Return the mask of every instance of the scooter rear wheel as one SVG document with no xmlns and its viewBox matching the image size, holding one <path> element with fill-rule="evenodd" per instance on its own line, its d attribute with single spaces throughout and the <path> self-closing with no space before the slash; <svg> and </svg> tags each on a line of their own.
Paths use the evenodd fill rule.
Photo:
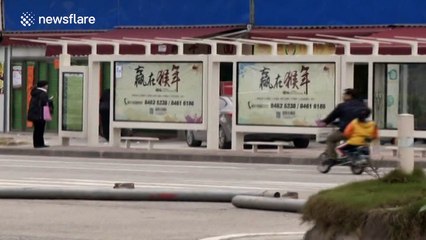
<svg viewBox="0 0 426 240">
<path fill-rule="evenodd" d="M 350 168 L 351 168 L 351 172 L 355 175 L 361 175 L 364 171 L 365 170 L 365 166 L 363 165 L 352 164 Z"/>
<path fill-rule="evenodd" d="M 331 167 L 330 160 L 328 158 L 327 154 L 324 152 L 325 153 L 321 153 L 318 158 L 319 162 L 317 166 L 317 170 L 321 173 L 325 174 L 329 172 L 332 166 Z"/>
</svg>

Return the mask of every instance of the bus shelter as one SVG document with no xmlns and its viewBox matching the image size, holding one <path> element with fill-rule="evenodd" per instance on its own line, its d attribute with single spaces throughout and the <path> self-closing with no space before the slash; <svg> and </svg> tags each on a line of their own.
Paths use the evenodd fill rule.
<svg viewBox="0 0 426 240">
<path fill-rule="evenodd" d="M 292 36 L 285 39 L 241 39 L 235 38 L 185 39 L 49 39 L 27 40 L 62 46 L 63 51 L 60 57 L 60 135 L 64 145 L 69 144 L 69 137 L 87 138 L 90 146 L 99 145 L 99 69 L 102 62 L 111 62 L 111 82 L 110 145 L 120 146 L 120 128 L 199 130 L 207 131 L 207 149 L 218 149 L 220 63 L 232 63 L 232 74 L 234 107 L 232 117 L 232 150 L 242 149 L 245 133 L 285 133 L 298 135 L 317 134 L 315 120 L 325 117 L 341 100 L 342 89 L 354 87 L 355 64 L 361 63 L 369 65 L 364 86 L 368 92 L 366 102 L 373 110 L 373 119 L 379 123 L 382 137 L 395 137 L 397 133 L 396 122 L 398 113 L 410 113 L 415 115 L 415 138 L 426 138 L 426 114 L 422 107 L 426 100 L 423 93 L 426 88 L 424 77 L 426 73 L 426 60 L 417 54 L 419 44 L 426 43 L 425 39 L 410 39 L 402 37 L 397 39 L 371 39 L 321 35 L 314 38 Z M 88 58 L 88 66 L 72 66 L 66 50 L 68 44 L 82 44 L 92 47 L 92 53 Z M 382 44 L 408 44 L 412 50 L 410 55 L 379 55 Z M 315 45 L 330 44 L 343 47 L 343 54 L 315 55 Z M 178 52 L 173 55 L 155 55 L 150 52 L 151 45 L 161 46 L 165 44 L 177 46 Z M 143 45 L 147 50 L 144 54 L 126 55 L 119 54 L 121 45 Z M 201 54 L 184 54 L 185 45 L 207 45 L 211 51 Z M 303 55 L 280 54 L 286 45 L 302 45 L 306 50 Z M 354 44 L 370 45 L 373 53 L 365 55 L 351 55 L 351 49 Z M 114 54 L 98 55 L 96 49 L 101 43 L 114 46 Z M 218 54 L 219 45 L 231 46 L 234 50 L 227 54 Z M 268 50 L 259 55 L 253 50 L 258 45 Z"/>
</svg>

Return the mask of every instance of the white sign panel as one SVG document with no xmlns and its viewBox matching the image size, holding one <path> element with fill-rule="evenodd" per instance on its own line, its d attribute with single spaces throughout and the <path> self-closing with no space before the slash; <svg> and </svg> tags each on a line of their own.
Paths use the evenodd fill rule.
<svg viewBox="0 0 426 240">
<path fill-rule="evenodd" d="M 203 97 L 203 62 L 115 62 L 116 75 L 115 77 L 114 118 L 115 121 L 159 122 L 176 123 L 188 123 L 201 124 L 203 121 L 202 115 Z"/>
<path fill-rule="evenodd" d="M 315 120 L 323 118 L 332 111 L 335 105 L 335 63 L 244 63 L 240 62 L 238 65 L 238 71 L 237 94 L 238 99 L 237 114 L 237 124 L 242 125 L 285 126 L 315 126 Z"/>
<path fill-rule="evenodd" d="M 22 85 L 22 66 L 13 66 L 12 69 L 12 84 L 14 88 L 21 87 Z"/>
</svg>

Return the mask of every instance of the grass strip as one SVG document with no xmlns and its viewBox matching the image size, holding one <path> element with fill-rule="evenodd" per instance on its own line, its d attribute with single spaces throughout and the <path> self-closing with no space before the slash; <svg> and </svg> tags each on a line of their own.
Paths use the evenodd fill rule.
<svg viewBox="0 0 426 240">
<path fill-rule="evenodd" d="M 367 218 L 373 216 L 380 219 L 390 226 L 393 239 L 413 239 L 414 235 L 423 234 L 426 228 L 426 211 L 419 211 L 422 207 L 426 205 L 426 178 L 422 169 L 415 169 L 411 175 L 405 174 L 399 170 L 395 170 L 380 179 L 351 183 L 332 189 L 322 191 L 308 199 L 304 209 L 302 219 L 308 222 L 313 222 L 321 227 L 333 232 L 346 233 L 355 232 L 361 229 Z"/>
</svg>

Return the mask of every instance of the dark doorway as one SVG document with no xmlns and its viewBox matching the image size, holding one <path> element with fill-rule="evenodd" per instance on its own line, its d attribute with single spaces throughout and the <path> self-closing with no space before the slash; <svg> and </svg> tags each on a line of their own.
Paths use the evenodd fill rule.
<svg viewBox="0 0 426 240">
<path fill-rule="evenodd" d="M 355 63 L 354 66 L 354 87 L 358 92 L 360 96 L 360 98 L 367 102 L 368 98 L 368 64 L 366 63 Z"/>
</svg>

